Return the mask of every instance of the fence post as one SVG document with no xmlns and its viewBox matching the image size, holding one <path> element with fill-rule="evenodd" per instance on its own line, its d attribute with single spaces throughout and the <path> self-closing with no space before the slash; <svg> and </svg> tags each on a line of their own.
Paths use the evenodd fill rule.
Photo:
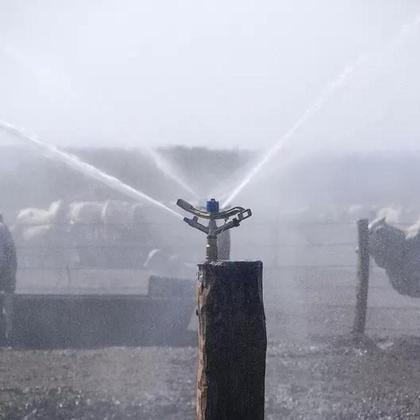
<svg viewBox="0 0 420 420">
<path fill-rule="evenodd" d="M 262 261 L 248 262 L 219 261 L 199 264 L 198 283 L 199 352 L 197 379 L 197 420 L 264 420 L 265 363 L 267 342 L 262 290 Z"/>
<path fill-rule="evenodd" d="M 273 223 L 269 223 L 268 225 L 271 232 L 270 245 L 271 245 L 272 255 L 272 260 L 271 262 L 272 266 L 276 267 L 277 268 L 279 264 L 279 243 L 281 238 L 280 229 L 280 218 L 281 217 L 277 216 Z"/>
<path fill-rule="evenodd" d="M 369 244 L 369 221 L 366 219 L 362 219 L 357 221 L 358 233 L 358 264 L 357 279 L 356 302 L 356 308 L 353 329 L 353 333 L 358 334 L 364 334 L 366 321 L 369 278 L 369 252 L 368 248 Z"/>
</svg>

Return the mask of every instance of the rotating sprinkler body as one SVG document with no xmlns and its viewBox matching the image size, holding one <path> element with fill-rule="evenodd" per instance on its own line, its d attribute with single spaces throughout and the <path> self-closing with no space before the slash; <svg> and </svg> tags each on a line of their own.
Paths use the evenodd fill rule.
<svg viewBox="0 0 420 420">
<path fill-rule="evenodd" d="M 252 213 L 250 209 L 246 209 L 242 207 L 234 207 L 230 209 L 221 211 L 219 209 L 219 202 L 212 198 L 211 200 L 207 201 L 206 210 L 197 209 L 184 200 L 180 199 L 177 201 L 177 205 L 186 211 L 195 215 L 191 218 L 186 217 L 183 219 L 188 225 L 201 231 L 207 235 L 206 256 L 206 261 L 217 261 L 218 257 L 217 240 L 217 235 L 231 228 L 239 226 L 242 221 L 250 217 Z M 206 226 L 198 221 L 199 218 L 208 219 L 209 221 L 208 225 Z M 224 224 L 217 226 L 217 220 L 224 220 Z"/>
</svg>

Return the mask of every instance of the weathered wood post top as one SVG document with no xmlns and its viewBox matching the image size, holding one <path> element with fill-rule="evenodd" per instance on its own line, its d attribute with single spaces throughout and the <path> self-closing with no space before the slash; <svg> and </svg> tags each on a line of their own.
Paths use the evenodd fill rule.
<svg viewBox="0 0 420 420">
<path fill-rule="evenodd" d="M 199 355 L 197 378 L 197 420 L 264 420 L 265 371 L 267 342 L 262 289 L 262 261 L 221 261 L 219 262 L 208 262 L 199 265 L 198 285 Z"/>
<path fill-rule="evenodd" d="M 197 295 L 199 328 L 198 333 L 199 349 L 197 379 L 197 420 L 264 420 L 265 371 L 267 341 L 263 300 L 262 277 L 262 261 L 218 261 L 217 244 L 217 234 L 239 225 L 241 221 L 251 216 L 251 210 L 237 207 L 219 213 L 218 202 L 213 199 L 207 202 L 207 211 L 199 210 L 182 200 L 178 200 L 178 205 L 195 216 L 191 219 L 184 219 L 189 225 L 207 234 L 206 262 L 199 265 Z M 198 222 L 198 217 L 209 219 L 209 225 L 206 226 Z M 216 223 L 216 219 L 224 219 L 224 224 L 218 227 Z"/>
</svg>

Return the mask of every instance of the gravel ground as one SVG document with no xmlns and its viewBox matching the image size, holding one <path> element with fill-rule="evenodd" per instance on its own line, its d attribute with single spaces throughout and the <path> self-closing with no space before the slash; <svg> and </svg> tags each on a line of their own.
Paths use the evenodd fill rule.
<svg viewBox="0 0 420 420">
<path fill-rule="evenodd" d="M 420 419 L 420 340 L 417 326 L 420 319 L 420 308 L 418 300 L 401 297 L 389 288 L 385 282 L 373 276 L 369 299 L 367 338 L 356 342 L 344 334 L 351 329 L 354 313 L 354 276 L 321 276 L 315 284 L 313 278 L 291 280 L 281 273 L 265 281 L 268 337 L 266 388 L 266 419 Z M 195 375 L 197 355 L 195 346 L 184 345 L 177 347 L 119 347 L 91 350 L 73 350 L 35 351 L 11 349 L 0 349 L 0 419 L 105 419 L 186 420 L 195 418 Z"/>
<path fill-rule="evenodd" d="M 116 348 L 80 351 L 22 351 L 6 349 L 0 352 L 0 417 L 6 419 L 165 419 L 182 420 L 194 418 L 194 404 L 196 349 L 192 347 L 177 348 L 145 347 L 141 348 Z M 345 336 L 302 344 L 270 344 L 267 357 L 266 402 L 266 419 L 379 419 L 420 418 L 420 339 L 409 337 L 394 339 L 366 340 L 356 345 Z"/>
</svg>

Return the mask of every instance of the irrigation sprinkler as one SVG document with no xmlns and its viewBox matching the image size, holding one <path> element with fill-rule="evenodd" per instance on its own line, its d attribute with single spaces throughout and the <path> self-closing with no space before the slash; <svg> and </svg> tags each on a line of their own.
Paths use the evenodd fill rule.
<svg viewBox="0 0 420 420">
<path fill-rule="evenodd" d="M 237 206 L 227 210 L 220 211 L 219 206 L 219 202 L 213 198 L 206 202 L 206 211 L 198 209 L 193 206 L 184 200 L 180 199 L 177 201 L 177 205 L 184 210 L 194 215 L 191 219 L 186 217 L 183 220 L 190 226 L 203 232 L 207 235 L 206 256 L 206 261 L 217 261 L 218 257 L 217 236 L 223 232 L 235 227 L 238 227 L 242 221 L 250 217 L 252 213 L 250 209 L 246 209 L 242 207 Z M 208 225 L 206 226 L 198 221 L 199 218 L 208 219 L 209 221 Z M 224 224 L 217 226 L 217 220 L 224 220 Z"/>
<path fill-rule="evenodd" d="M 207 202 L 206 210 L 196 208 L 183 200 L 178 200 L 177 205 L 186 211 L 193 214 L 192 218 L 184 218 L 185 222 L 192 227 L 199 230 L 207 235 L 206 261 L 199 265 L 197 283 L 198 349 L 197 390 L 197 420 L 264 420 L 265 364 L 267 342 L 262 287 L 262 261 L 234 261 L 218 260 L 217 238 L 219 234 L 237 226 L 252 215 L 251 210 L 239 206 L 220 211 L 219 204 L 214 198 Z M 199 222 L 199 218 L 210 220 L 207 226 Z M 217 226 L 217 220 L 224 220 L 223 224 Z"/>
</svg>

